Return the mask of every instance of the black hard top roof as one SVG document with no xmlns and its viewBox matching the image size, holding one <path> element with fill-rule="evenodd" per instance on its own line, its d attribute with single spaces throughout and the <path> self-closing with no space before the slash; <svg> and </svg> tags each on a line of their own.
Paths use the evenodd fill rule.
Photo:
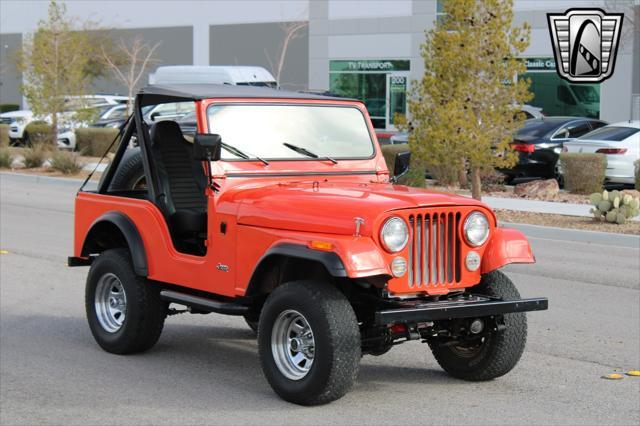
<svg viewBox="0 0 640 426">
<path fill-rule="evenodd" d="M 257 86 L 205 84 L 177 84 L 173 85 L 149 85 L 140 90 L 139 94 L 141 106 L 161 103 L 208 99 L 213 98 L 264 98 L 287 99 L 328 100 L 354 100 L 354 99 L 326 96 L 312 93 L 292 92 Z"/>
</svg>

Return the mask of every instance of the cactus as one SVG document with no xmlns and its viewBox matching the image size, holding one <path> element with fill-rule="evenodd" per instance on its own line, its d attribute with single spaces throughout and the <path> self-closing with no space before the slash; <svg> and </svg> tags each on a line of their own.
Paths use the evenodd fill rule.
<svg viewBox="0 0 640 426">
<path fill-rule="evenodd" d="M 609 192 L 605 190 L 602 194 L 598 193 L 594 193 L 590 195 L 589 200 L 596 207 L 589 210 L 596 220 L 603 220 L 610 223 L 622 224 L 626 223 L 626 220 L 634 217 L 640 215 L 640 198 L 629 195 L 616 190 Z"/>
<path fill-rule="evenodd" d="M 590 203 L 595 206 L 597 207 L 599 203 L 603 200 L 602 195 L 603 194 L 598 193 L 594 193 L 590 195 Z"/>
<path fill-rule="evenodd" d="M 598 209 L 599 210 L 603 212 L 609 212 L 607 211 L 611 210 L 612 204 L 611 202 L 607 200 L 604 200 L 600 202 L 597 207 Z"/>
</svg>

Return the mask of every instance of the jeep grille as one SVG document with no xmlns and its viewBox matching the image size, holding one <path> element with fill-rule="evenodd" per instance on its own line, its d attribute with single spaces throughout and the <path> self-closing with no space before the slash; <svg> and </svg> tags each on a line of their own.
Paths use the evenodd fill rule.
<svg viewBox="0 0 640 426">
<path fill-rule="evenodd" d="M 461 217 L 461 212 L 431 212 L 422 214 L 413 214 L 409 215 L 410 232 L 412 235 L 409 242 L 408 283 L 410 288 L 419 288 L 423 286 L 431 286 L 444 285 L 461 282 L 460 257 L 460 247 L 461 243 L 459 234 Z"/>
</svg>

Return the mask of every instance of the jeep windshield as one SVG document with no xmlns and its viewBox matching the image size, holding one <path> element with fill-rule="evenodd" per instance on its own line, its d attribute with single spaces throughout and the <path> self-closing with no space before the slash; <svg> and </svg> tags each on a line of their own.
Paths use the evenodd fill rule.
<svg viewBox="0 0 640 426">
<path fill-rule="evenodd" d="M 259 161 L 256 157 L 274 161 L 283 160 L 307 160 L 322 161 L 328 159 L 368 159 L 374 155 L 374 146 L 365 118 L 361 111 L 354 107 L 337 106 L 253 104 L 219 104 L 208 107 L 209 132 L 219 134 L 223 142 L 252 156 L 246 160 L 230 150 L 222 150 L 222 159 L 232 161 Z M 305 153 L 312 153 L 318 157 L 313 157 Z M 301 149 L 290 149 L 291 145 Z"/>
</svg>

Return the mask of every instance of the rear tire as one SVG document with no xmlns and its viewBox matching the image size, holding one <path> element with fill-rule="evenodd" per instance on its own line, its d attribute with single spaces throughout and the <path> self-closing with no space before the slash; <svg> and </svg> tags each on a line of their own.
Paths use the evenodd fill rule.
<svg viewBox="0 0 640 426">
<path fill-rule="evenodd" d="M 361 354 L 361 342 L 359 328 L 354 311 L 343 294 L 329 284 L 305 281 L 297 281 L 284 284 L 273 291 L 263 307 L 259 322 L 258 342 L 260 359 L 263 371 L 273 390 L 286 401 L 302 405 L 316 405 L 328 403 L 342 397 L 352 386 L 357 376 Z"/>
<path fill-rule="evenodd" d="M 159 290 L 149 283 L 147 279 L 136 275 L 134 271 L 129 251 L 125 249 L 111 249 L 103 252 L 92 263 L 86 283 L 85 300 L 86 313 L 90 329 L 96 341 L 105 351 L 117 354 L 127 354 L 145 351 L 153 346 L 159 339 L 167 312 L 167 303 L 160 299 Z"/>
<path fill-rule="evenodd" d="M 471 381 L 486 381 L 502 376 L 514 368 L 523 353 L 526 342 L 527 330 L 526 313 L 512 313 L 504 315 L 504 323 L 506 329 L 499 331 L 493 331 L 478 345 L 465 344 L 457 345 L 445 345 L 440 342 L 428 342 L 436 360 L 445 371 L 456 378 Z M 495 297 L 505 300 L 513 300 L 520 299 L 519 293 L 512 281 L 500 271 L 494 271 L 482 276 L 481 283 L 470 289 L 470 293 Z"/>
</svg>

